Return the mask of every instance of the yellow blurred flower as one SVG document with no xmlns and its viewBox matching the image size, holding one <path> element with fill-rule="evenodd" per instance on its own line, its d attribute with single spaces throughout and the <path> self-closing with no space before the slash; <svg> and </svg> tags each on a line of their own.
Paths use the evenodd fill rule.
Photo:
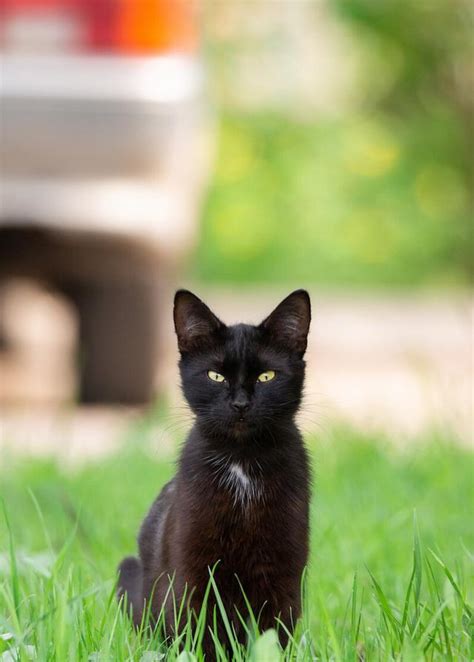
<svg viewBox="0 0 474 662">
<path fill-rule="evenodd" d="M 348 136 L 343 157 L 346 169 L 350 172 L 364 177 L 376 177 L 384 175 L 394 167 L 400 158 L 400 146 L 387 129 L 381 125 L 373 122 L 354 125 Z"/>
<path fill-rule="evenodd" d="M 416 176 L 414 186 L 416 200 L 419 207 L 426 216 L 435 219 L 451 218 L 455 214 L 462 210 L 467 200 L 467 193 L 460 176 L 453 168 L 438 164 L 431 164 L 422 168 Z"/>
<path fill-rule="evenodd" d="M 247 175 L 255 166 L 257 159 L 254 143 L 239 132 L 227 133 L 222 139 L 220 148 L 219 161 L 217 172 L 217 177 L 220 183 L 231 183 L 237 181 Z"/>
<path fill-rule="evenodd" d="M 254 259 L 265 252 L 271 242 L 274 230 L 272 221 L 267 214 L 258 213 L 253 205 L 242 203 L 231 206 L 225 214 L 213 220 L 212 227 L 216 245 L 221 254 L 231 259 L 236 259 L 243 261 L 250 259 Z"/>
<path fill-rule="evenodd" d="M 393 224 L 387 216 L 387 212 L 382 209 L 365 208 L 356 210 L 344 221 L 344 235 L 345 243 L 350 247 L 352 255 L 367 264 L 376 264 L 381 263 L 392 256 L 395 251 L 397 242 Z"/>
</svg>

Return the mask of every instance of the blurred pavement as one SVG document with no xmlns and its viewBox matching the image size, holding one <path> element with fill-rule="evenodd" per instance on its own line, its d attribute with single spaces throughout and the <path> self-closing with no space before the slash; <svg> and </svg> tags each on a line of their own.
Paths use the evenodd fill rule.
<svg viewBox="0 0 474 662">
<path fill-rule="evenodd" d="M 463 444 L 472 443 L 472 344 L 473 298 L 459 294 L 329 294 L 312 290 L 313 320 L 307 356 L 307 381 L 305 405 L 301 414 L 301 426 L 305 432 L 314 431 L 325 436 L 334 422 L 348 423 L 362 430 L 386 434 L 397 443 L 405 444 L 432 431 Z M 75 326 L 72 310 L 49 294 L 21 285 L 4 300 L 8 338 L 14 335 L 16 342 L 13 351 L 0 353 L 1 448 L 28 454 L 53 454 L 72 461 L 99 456 L 112 450 L 139 418 L 140 411 L 108 408 L 79 408 L 74 405 L 75 388 L 73 354 Z M 190 416 L 185 412 L 179 391 L 176 348 L 172 326 L 170 301 L 170 318 L 166 321 L 162 349 L 162 361 L 156 378 L 171 404 L 170 413 L 151 433 L 153 451 L 172 454 L 175 446 L 174 434 L 183 435 L 189 426 Z M 195 290 L 225 322 L 260 322 L 287 292 L 282 290 L 218 290 L 198 286 Z"/>
</svg>

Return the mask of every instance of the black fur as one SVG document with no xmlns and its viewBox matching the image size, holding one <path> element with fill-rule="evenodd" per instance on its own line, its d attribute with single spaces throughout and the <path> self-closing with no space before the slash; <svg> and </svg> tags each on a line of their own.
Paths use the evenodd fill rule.
<svg viewBox="0 0 474 662">
<path fill-rule="evenodd" d="M 190 607 L 199 613 L 211 569 L 217 564 L 215 574 L 220 593 L 238 636 L 243 638 L 242 627 L 237 611 L 246 616 L 243 588 L 262 629 L 275 627 L 277 617 L 291 630 L 301 611 L 301 578 L 308 554 L 308 516 L 310 481 L 307 455 L 294 419 L 301 401 L 305 366 L 303 358 L 310 321 L 310 301 L 306 291 L 299 290 L 289 295 L 258 327 L 242 324 L 227 327 L 192 292 L 178 291 L 175 298 L 174 321 L 181 355 L 180 368 L 183 392 L 196 418 L 180 457 L 177 474 L 162 490 L 142 525 L 139 537 L 140 560 L 127 558 L 120 565 L 119 596 L 126 594 L 136 623 L 140 622 L 145 604 L 151 600 L 151 612 L 156 619 L 163 605 L 168 628 L 173 629 L 173 600 L 164 601 L 172 575 L 174 592 L 178 601 L 188 589 Z M 262 383 L 257 380 L 259 374 L 270 370 L 276 372 L 273 380 Z M 219 384 L 208 377 L 209 369 L 220 373 L 226 380 Z M 214 658 L 212 640 L 205 638 L 206 659 Z M 283 644 L 286 636 L 281 628 L 280 635 Z M 208 612 L 215 605 L 211 598 Z"/>
</svg>

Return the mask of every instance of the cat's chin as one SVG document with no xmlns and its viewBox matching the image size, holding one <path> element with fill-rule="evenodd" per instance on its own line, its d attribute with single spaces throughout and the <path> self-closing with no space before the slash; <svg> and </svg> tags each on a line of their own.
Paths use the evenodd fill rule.
<svg viewBox="0 0 474 662">
<path fill-rule="evenodd" d="M 233 442 L 238 441 L 243 443 L 247 439 L 253 436 L 256 430 L 256 424 L 250 420 L 245 418 L 243 419 L 236 418 L 230 420 L 222 421 L 209 425 L 209 422 L 201 423 L 200 427 L 204 434 L 213 439 L 221 437 L 222 441 Z"/>
<path fill-rule="evenodd" d="M 255 424 L 250 420 L 246 418 L 240 419 L 242 418 L 230 418 L 215 423 L 211 425 L 206 421 L 201 428 L 205 434 L 212 438 L 220 437 L 224 441 L 232 442 L 239 441 L 244 442 L 246 438 L 251 437 L 255 432 Z"/>
<path fill-rule="evenodd" d="M 244 418 L 245 419 L 237 419 L 233 421 L 228 427 L 228 431 L 230 435 L 233 440 L 239 442 L 244 443 L 248 440 L 254 437 L 257 428 L 256 423 L 248 419 Z"/>
<path fill-rule="evenodd" d="M 248 433 L 250 429 L 250 426 L 247 420 L 243 419 L 238 419 L 231 424 L 231 428 L 235 435 L 240 436 L 242 436 Z"/>
</svg>

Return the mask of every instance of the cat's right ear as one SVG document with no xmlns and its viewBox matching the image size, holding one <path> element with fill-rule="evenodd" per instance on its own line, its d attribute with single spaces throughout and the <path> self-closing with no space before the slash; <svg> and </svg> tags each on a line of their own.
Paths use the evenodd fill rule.
<svg viewBox="0 0 474 662">
<path fill-rule="evenodd" d="M 198 350 L 212 344 L 218 334 L 225 329 L 225 325 L 215 316 L 205 303 L 192 293 L 186 290 L 180 290 L 176 292 L 174 300 L 174 323 L 178 341 L 178 348 L 181 353 L 186 353 Z"/>
<path fill-rule="evenodd" d="M 293 292 L 284 299 L 265 320 L 261 323 L 260 327 L 268 336 L 272 342 L 295 353 L 302 359 L 305 352 L 307 344 L 307 339 L 311 318 L 311 306 L 309 294 L 304 290 L 300 289 Z"/>
</svg>

